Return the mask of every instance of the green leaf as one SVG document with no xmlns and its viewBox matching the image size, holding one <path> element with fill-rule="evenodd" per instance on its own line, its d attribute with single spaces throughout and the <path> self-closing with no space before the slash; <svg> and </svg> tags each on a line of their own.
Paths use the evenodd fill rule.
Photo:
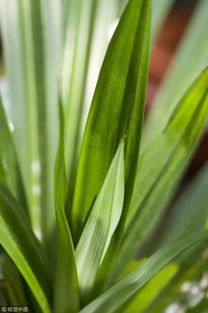
<svg viewBox="0 0 208 313">
<path fill-rule="evenodd" d="M 58 131 L 59 127 L 58 120 L 58 104 L 59 98 L 61 73 L 63 60 L 64 32 L 63 17 L 66 12 L 62 7 L 62 1 L 58 0 L 34 0 L 34 3 L 40 1 L 40 18 L 38 15 L 34 18 L 33 33 L 37 35 L 34 36 L 34 45 L 36 49 L 36 67 L 40 68 L 39 59 L 40 57 L 42 59 L 43 67 L 36 75 L 38 83 L 44 87 L 43 94 L 43 100 L 39 97 L 38 107 L 39 109 L 39 122 L 40 154 L 42 166 L 42 174 L 41 179 L 42 183 L 42 228 L 46 241 L 54 231 L 55 215 L 53 191 L 54 173 L 54 167 L 58 143 Z M 41 23 L 40 28 L 35 24 Z M 35 9 L 31 8 L 32 15 Z M 39 29 L 41 34 L 38 35 Z M 39 90 L 41 91 L 40 85 Z"/>
<path fill-rule="evenodd" d="M 155 298 L 172 278 L 175 274 L 178 268 L 176 264 L 170 264 L 165 267 L 158 273 L 144 286 L 142 290 L 137 293 L 127 304 L 122 312 L 125 313 L 135 313 L 133 312 L 142 313 L 148 307 Z"/>
<path fill-rule="evenodd" d="M 9 255 L 15 262 L 16 265 L 20 271 L 27 282 L 37 301 L 40 307 L 43 311 L 45 313 L 51 313 L 50 307 L 49 306 L 48 301 L 42 287 L 38 281 L 34 272 L 31 268 L 29 264 L 24 256 L 21 251 L 16 244 L 11 234 L 11 231 L 4 222 L 4 221 L 0 215 L 0 229 L 1 235 L 0 242 Z"/>
<path fill-rule="evenodd" d="M 175 203 L 171 209 L 170 213 L 166 219 L 165 223 L 161 227 L 159 235 L 159 245 L 167 244 L 176 239 L 195 232 L 207 226 L 208 216 L 207 204 L 208 202 L 208 165 L 206 164 L 200 171 L 194 179 L 186 188 L 182 193 Z M 155 242 L 154 247 L 158 246 Z"/>
<path fill-rule="evenodd" d="M 0 156 L 2 168 L 2 173 L 4 177 L 0 174 L 0 179 L 4 182 L 11 191 L 15 197 L 19 200 L 29 218 L 27 204 L 25 192 L 23 185 L 23 181 L 21 176 L 20 169 L 17 157 L 15 145 L 14 144 L 12 135 L 9 128 L 6 116 L 4 110 L 2 100 L 0 94 Z"/>
<path fill-rule="evenodd" d="M 196 147 L 208 118 L 208 69 L 205 69 L 179 103 L 166 128 L 162 133 L 157 136 L 141 155 L 133 194 L 127 219 L 126 228 L 123 238 L 120 254 L 114 265 L 115 272 L 118 271 L 118 275 L 127 262 L 131 259 L 157 222 L 164 208 L 174 191 Z"/>
<path fill-rule="evenodd" d="M 151 110 L 150 111 L 145 126 L 143 140 L 143 148 L 148 145 L 151 139 L 163 131 L 172 113 L 173 113 L 178 102 L 185 92 L 186 90 L 203 69 L 208 65 L 208 42 L 206 33 L 204 30 L 208 28 L 208 18 L 207 20 L 208 2 L 205 0 L 200 0 L 194 12 L 189 25 L 175 55 L 162 84 L 159 89 Z"/>
<path fill-rule="evenodd" d="M 101 190 L 96 199 L 87 221 L 76 249 L 76 258 L 80 287 L 84 297 L 88 296 L 95 280 L 97 270 L 101 262 L 104 257 L 110 243 L 110 241 L 118 225 L 122 212 L 124 196 L 124 146 L 123 141 L 119 146 L 118 150 L 113 160 Z"/>
<path fill-rule="evenodd" d="M 80 311 L 80 313 L 112 313 L 119 308 L 139 290 L 151 279 L 170 262 L 177 256 L 195 244 L 200 243 L 208 240 L 208 231 L 204 231 L 192 236 L 186 237 L 185 239 L 181 239 L 162 249 L 149 258 L 149 260 L 143 264 L 138 268 L 129 273 L 127 276 L 122 279 L 96 299 L 87 306 Z"/>
<path fill-rule="evenodd" d="M 28 305 L 28 302 L 25 296 L 25 291 L 23 287 L 23 282 L 21 278 L 20 274 L 17 268 L 12 261 L 7 255 L 3 255 L 0 259 L 0 265 L 2 265 L 2 269 L 4 282 L 4 285 L 9 295 L 10 300 L 13 305 L 18 306 L 24 305 Z"/>
<path fill-rule="evenodd" d="M 73 207 L 74 226 L 77 238 L 82 228 L 88 212 L 96 196 L 99 192 L 110 165 L 112 159 L 121 139 L 125 136 L 125 145 L 126 153 L 125 174 L 126 185 L 125 202 L 128 203 L 134 182 L 135 171 L 137 164 L 145 101 L 147 69 L 149 52 L 150 14 L 150 1 L 136 0 L 131 0 L 128 4 L 121 18 L 107 51 L 98 81 L 91 107 L 83 139 L 78 169 Z"/>
<path fill-rule="evenodd" d="M 184 298 L 187 298 L 189 291 L 187 292 L 182 291 L 184 287 L 184 283 L 186 284 L 190 284 L 190 287 L 200 283 L 203 273 L 206 273 L 207 269 L 207 257 L 205 253 L 207 245 L 205 241 L 204 244 L 193 247 L 178 258 L 177 260 L 180 264 L 178 271 L 175 276 L 170 282 L 162 291 L 151 304 L 145 312 L 148 313 L 160 313 L 164 311 L 167 307 L 176 301 L 180 303 L 180 302 L 184 302 Z"/>
<path fill-rule="evenodd" d="M 46 295 L 49 296 L 51 292 L 51 276 L 49 263 L 43 252 L 40 244 L 29 227 L 24 212 L 18 205 L 16 201 L 6 188 L 0 183 L 0 234 L 1 232 L 0 243 L 14 262 L 27 282 L 44 313 L 50 312 L 50 311 Z"/>
<path fill-rule="evenodd" d="M 67 187 L 67 181 L 65 165 L 64 152 L 64 119 L 61 104 L 61 102 L 59 106 L 60 125 L 59 144 L 56 161 L 55 170 L 55 177 L 54 188 L 55 202 L 57 225 L 57 249 L 56 258 L 57 256 L 56 265 L 56 280 L 54 292 L 54 311 L 61 313 L 70 312 L 74 313 L 78 311 L 79 307 L 79 295 L 77 273 L 75 259 L 74 249 L 69 226 L 67 220 L 65 212 L 66 207 L 67 203 L 67 196 L 68 192 Z"/>
<path fill-rule="evenodd" d="M 69 187 L 73 188 L 77 163 L 77 160 L 80 147 L 82 123 L 86 88 L 89 67 L 90 55 L 92 46 L 92 42 L 95 28 L 95 23 L 97 8 L 99 1 L 95 0 L 87 0 L 89 1 L 78 0 L 70 5 L 71 12 L 70 16 L 72 20 L 69 20 L 69 27 L 72 27 L 71 32 L 75 32 L 74 38 L 74 48 L 71 44 L 71 36 L 66 43 L 65 49 L 69 49 L 72 50 L 72 59 L 69 59 L 67 54 L 67 63 L 63 66 L 67 68 L 67 73 L 71 73 L 67 83 L 65 111 L 65 124 L 67 139 L 65 143 L 66 149 L 67 173 L 69 175 L 71 186 Z M 68 64 L 70 60 L 72 64 Z M 71 66 L 71 71 L 68 70 Z M 73 26 L 71 25 L 73 21 Z"/>
<path fill-rule="evenodd" d="M 20 1 L 11 0 L 9 8 L 6 0 L 0 0 L 0 26 L 4 56 L 4 63 L 8 81 L 9 93 L 9 100 L 12 107 L 11 114 L 12 118 L 12 122 L 14 125 L 14 141 L 17 148 L 18 146 L 17 153 L 18 159 L 20 163 L 20 167 L 29 205 L 32 203 L 32 196 L 31 192 L 32 188 L 31 157 L 32 146 L 36 147 L 35 141 L 30 140 L 31 138 L 30 120 L 28 116 L 29 105 L 26 109 L 26 102 L 29 103 L 26 90 L 28 82 L 25 78 L 25 69 L 24 62 L 26 61 L 23 54 L 24 45 L 21 30 L 21 24 L 22 20 L 19 14 L 19 9 Z"/>
<path fill-rule="evenodd" d="M 57 127 L 58 79 L 61 67 L 62 57 L 62 35 L 60 5 L 60 1 L 36 0 L 26 1 L 28 0 L 11 0 L 9 8 L 6 0 L 0 0 L 1 10 L 1 25 L 6 73 L 8 79 L 9 91 L 9 98 L 11 105 L 11 114 L 15 129 L 14 136 L 18 157 L 29 204 L 32 222 L 34 228 L 40 230 L 40 221 L 42 213 L 42 232 L 44 241 L 46 241 L 53 230 L 55 219 L 53 197 L 53 169 L 54 165 L 57 140 Z M 33 191 L 37 186 L 40 187 L 41 192 L 36 195 Z M 37 163 L 39 169 L 36 174 L 33 169 Z M 40 213 L 41 205 L 43 209 Z"/>
</svg>

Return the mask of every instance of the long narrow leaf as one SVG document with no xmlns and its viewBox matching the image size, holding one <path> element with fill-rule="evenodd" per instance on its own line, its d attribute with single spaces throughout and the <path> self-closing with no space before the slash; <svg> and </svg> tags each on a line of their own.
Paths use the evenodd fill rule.
<svg viewBox="0 0 208 313">
<path fill-rule="evenodd" d="M 35 0 L 34 3 L 40 1 L 39 17 L 38 14 L 34 19 L 33 25 L 34 41 L 34 45 L 36 48 L 36 67 L 40 69 L 40 57 L 44 68 L 36 72 L 37 86 L 42 84 L 44 88 L 42 91 L 42 99 L 39 97 L 38 105 L 39 109 L 39 127 L 40 153 L 42 169 L 41 183 L 42 189 L 42 230 L 46 239 L 50 236 L 53 231 L 55 218 L 55 213 L 53 197 L 54 167 L 58 142 L 58 99 L 63 58 L 64 34 L 63 15 L 68 12 L 63 11 L 62 5 L 60 0 Z M 34 10 L 31 6 L 32 13 L 34 16 Z M 41 90 L 40 85 L 39 87 L 39 94 Z M 36 34 L 40 31 L 40 35 Z"/>
<path fill-rule="evenodd" d="M 4 235 L 0 236 L 0 242 L 7 252 L 11 257 L 17 266 L 18 260 L 15 256 L 17 252 L 12 253 L 14 245 L 18 251 L 18 255 L 21 254 L 22 256 L 28 264 L 28 265 L 34 273 L 45 292 L 49 295 L 51 291 L 51 282 L 52 278 L 49 264 L 47 259 L 38 240 L 36 238 L 31 229 L 28 225 L 27 219 L 23 210 L 19 206 L 15 199 L 10 193 L 5 186 L 0 183 L 0 206 L 1 228 L 4 233 L 11 233 L 8 236 L 8 243 L 6 239 L 6 243 Z M 23 275 L 24 268 L 19 269 Z M 10 242 L 12 242 L 11 249 L 10 248 Z"/>
<path fill-rule="evenodd" d="M 9 7 L 7 1 L 1 0 L 0 3 L 0 26 L 4 55 L 4 61 L 8 83 L 9 83 L 9 100 L 12 107 L 12 121 L 14 125 L 14 138 L 15 144 L 18 148 L 17 152 L 24 184 L 29 204 L 32 205 L 32 174 L 31 169 L 32 157 L 31 155 L 32 143 L 35 150 L 36 145 L 35 141 L 31 142 L 31 133 L 30 122 L 28 116 L 28 112 L 29 108 L 26 108 L 26 102 L 29 103 L 26 90 L 27 83 L 25 80 L 25 69 L 24 62 L 25 60 L 23 52 L 24 47 L 23 38 L 21 31 L 21 23 L 22 21 L 19 17 L 19 7 L 20 3 L 15 0 L 11 0 Z M 18 123 L 20 119 L 22 123 Z"/>
<path fill-rule="evenodd" d="M 208 186 L 208 165 L 205 165 L 200 171 L 194 179 L 182 193 L 175 203 L 171 209 L 170 214 L 166 220 L 165 225 L 162 226 L 159 236 L 159 245 L 167 244 L 172 241 L 183 236 L 193 233 L 207 226 L 208 216 L 208 192 L 207 194 Z M 155 247 L 158 245 L 155 243 Z"/>
<path fill-rule="evenodd" d="M 67 73 L 70 73 L 69 81 L 67 81 L 67 87 L 65 120 L 65 125 L 67 137 L 67 141 L 65 143 L 66 149 L 67 172 L 70 179 L 71 188 L 73 188 L 75 171 L 77 164 L 77 160 L 80 146 L 82 119 L 88 72 L 89 67 L 90 55 L 95 27 L 95 21 L 97 9 L 99 1 L 95 0 L 79 0 L 74 3 L 71 2 L 69 9 L 71 12 L 69 18 L 69 26 L 74 34 L 74 47 L 70 36 L 66 44 L 66 49 L 72 50 L 72 60 L 67 58 L 67 62 L 64 66 L 67 67 Z M 70 60 L 72 64 L 67 64 Z M 68 70 L 71 66 L 71 72 Z"/>
<path fill-rule="evenodd" d="M 44 291 L 42 287 L 38 281 L 36 277 L 36 273 L 32 270 L 26 259 L 16 243 L 15 243 L 14 239 L 11 234 L 11 229 L 7 227 L 6 223 L 4 221 L 0 215 L 0 230 L 1 234 L 0 238 L 0 242 L 9 255 L 15 262 L 16 265 L 20 271 L 27 282 L 37 301 L 40 307 L 44 313 L 51 313 L 51 311 Z"/>
<path fill-rule="evenodd" d="M 204 231 L 187 238 L 179 240 L 173 243 L 167 247 L 162 249 L 153 255 L 148 261 L 143 264 L 138 268 L 131 272 L 125 277 L 118 282 L 112 287 L 100 296 L 86 307 L 79 312 L 82 313 L 112 313 L 121 306 L 132 296 L 141 288 L 165 266 L 177 256 L 195 244 L 203 242 L 208 240 L 208 231 Z"/>
<path fill-rule="evenodd" d="M 165 267 L 158 273 L 147 283 L 145 287 L 134 296 L 132 298 L 127 304 L 122 312 L 123 313 L 132 313 L 136 312 L 139 313 L 143 313 L 146 308 L 153 302 L 156 297 L 176 273 L 178 267 L 174 264 L 170 264 Z"/>
<path fill-rule="evenodd" d="M 120 255 L 117 260 L 114 266 L 114 270 L 119 270 L 119 267 L 132 257 L 133 257 L 144 239 L 153 228 L 174 191 L 180 178 L 184 171 L 190 159 L 199 140 L 205 125 L 208 118 L 208 69 L 205 69 L 179 103 L 176 111 L 171 118 L 164 132 L 157 136 L 142 154 L 140 160 L 137 177 L 127 220 L 126 231 L 123 238 Z"/>
<path fill-rule="evenodd" d="M 2 101 L 0 95 L 0 153 L 0 157 L 5 177 L 5 181 L 8 187 L 14 195 L 19 200 L 27 215 L 29 214 L 28 210 L 26 196 L 20 171 L 19 163 L 17 157 L 16 150 L 6 117 L 4 110 Z"/>
<path fill-rule="evenodd" d="M 74 228 L 78 235 L 83 225 L 83 223 L 92 204 L 102 185 L 111 161 L 114 154 L 122 137 L 125 137 L 126 161 L 125 165 L 126 181 L 126 187 L 125 200 L 128 204 L 134 182 L 135 171 L 137 163 L 144 108 L 146 88 L 146 80 L 149 51 L 150 15 L 150 1 L 136 0 L 130 0 L 111 41 L 103 64 L 94 96 L 91 107 L 85 131 L 81 150 L 81 154 L 78 169 L 73 207 Z M 126 43 L 126 38 L 128 38 L 128 46 Z"/>
<path fill-rule="evenodd" d="M 76 250 L 76 256 L 80 286 L 84 297 L 88 295 L 93 285 L 98 267 L 102 260 L 109 245 L 112 236 L 119 222 L 122 212 L 124 196 L 124 144 L 121 143 L 110 167 L 109 171 L 99 194 L 95 201 L 91 212 L 88 218 L 77 247 Z"/>
<path fill-rule="evenodd" d="M 201 0 L 197 6 L 187 30 L 174 57 L 168 72 L 164 78 L 164 80 L 158 91 L 157 95 L 146 121 L 143 139 L 143 146 L 147 146 L 151 139 L 161 132 L 165 128 L 168 121 L 178 102 L 189 86 L 199 74 L 208 64 L 208 42 L 206 33 L 204 30 L 208 28 L 208 17 L 207 19 L 208 3 L 206 0 Z"/>
<path fill-rule="evenodd" d="M 68 312 L 77 313 L 79 306 L 79 296 L 78 283 L 75 259 L 74 249 L 70 231 L 68 223 L 66 217 L 65 213 L 67 197 L 68 193 L 67 186 L 67 181 L 65 165 L 64 152 L 64 125 L 62 108 L 60 103 L 60 127 L 59 144 L 55 168 L 55 181 L 54 185 L 56 213 L 58 238 L 57 239 L 57 249 L 56 272 L 56 279 L 54 299 L 54 308 L 55 312 L 63 313 Z"/>
<path fill-rule="evenodd" d="M 27 305 L 28 303 L 27 299 L 26 299 L 24 290 L 23 286 L 23 282 L 21 278 L 21 276 L 17 268 L 12 261 L 7 255 L 5 255 L 0 259 L 0 263 L 2 266 L 2 271 L 4 279 L 4 284 L 6 288 L 6 290 L 12 294 L 12 296 L 10 296 L 11 302 L 14 305 L 20 306 L 23 305 Z"/>
</svg>

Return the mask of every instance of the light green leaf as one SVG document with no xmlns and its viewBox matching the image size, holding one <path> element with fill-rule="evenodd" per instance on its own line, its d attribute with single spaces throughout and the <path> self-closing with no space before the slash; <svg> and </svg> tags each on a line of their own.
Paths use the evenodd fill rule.
<svg viewBox="0 0 208 313">
<path fill-rule="evenodd" d="M 163 132 L 157 136 L 141 155 L 136 181 L 127 219 L 126 230 L 123 236 L 122 244 L 120 254 L 114 265 L 114 270 L 120 272 L 119 268 L 124 266 L 131 259 L 157 222 L 164 208 L 174 191 L 180 178 L 184 171 L 196 147 L 208 118 L 208 69 L 206 69 L 198 78 L 179 103 L 166 128 Z"/>
<path fill-rule="evenodd" d="M 2 173 L 4 177 L 0 176 L 1 180 L 6 184 L 13 194 L 20 202 L 29 218 L 27 203 L 21 175 L 15 147 L 12 135 L 10 131 L 8 123 L 4 110 L 2 100 L 0 94 L 0 156 L 2 168 Z"/>
<path fill-rule="evenodd" d="M 4 221 L 0 215 L 0 231 L 1 233 L 0 242 L 11 258 L 14 260 L 16 265 L 20 271 L 27 282 L 37 301 L 40 307 L 44 313 L 51 313 L 51 311 L 46 296 L 42 287 L 38 281 L 35 274 L 34 273 L 26 259 L 16 244 L 11 234 L 11 231 L 4 222 Z"/>
<path fill-rule="evenodd" d="M 26 1 L 28 0 L 11 0 L 9 8 L 6 0 L 0 0 L 1 10 L 1 28 L 3 43 L 6 72 L 9 88 L 9 98 L 11 106 L 11 113 L 14 125 L 14 136 L 18 157 L 29 204 L 32 222 L 34 228 L 39 230 L 41 222 L 40 220 L 42 215 L 42 232 L 45 243 L 53 230 L 55 218 L 53 199 L 53 170 L 57 140 L 57 127 L 58 79 L 60 74 L 62 55 L 62 37 L 60 1 L 36 0 Z M 36 194 L 33 191 L 36 186 L 40 186 L 41 192 Z M 33 169 L 35 164 L 38 164 L 38 174 Z M 40 213 L 41 205 L 43 209 Z"/>
<path fill-rule="evenodd" d="M 67 42 L 66 49 L 70 49 L 72 52 L 72 59 L 67 61 L 67 62 L 64 66 L 67 67 L 67 73 L 70 73 L 69 81 L 67 83 L 68 88 L 66 96 L 65 115 L 65 124 L 67 139 L 65 143 L 66 149 L 67 172 L 69 175 L 71 186 L 73 188 L 78 155 L 80 146 L 82 122 L 85 96 L 88 73 L 91 49 L 95 26 L 95 21 L 98 3 L 100 1 L 94 0 L 78 0 L 74 3 L 71 2 L 71 13 L 69 18 L 71 17 L 72 21 L 69 19 L 69 27 L 74 22 L 71 32 L 74 32 L 74 48 L 71 44 L 71 42 Z M 72 64 L 67 64 L 70 60 Z M 71 66 L 71 72 L 68 70 Z"/>
<path fill-rule="evenodd" d="M 67 193 L 68 195 L 64 153 L 64 121 L 61 102 L 59 106 L 60 110 L 59 117 L 60 115 L 60 125 L 59 144 L 56 161 L 55 170 L 55 179 L 54 188 L 55 198 L 55 202 L 57 225 L 57 238 L 56 271 L 56 280 L 54 292 L 54 311 L 61 313 L 70 312 L 74 313 L 78 311 L 79 307 L 79 295 L 77 273 L 75 259 L 74 249 L 69 226 L 67 220 L 65 212 L 66 207 L 67 203 Z"/>
<path fill-rule="evenodd" d="M 0 243 L 14 262 L 27 282 L 44 313 L 50 312 L 48 302 L 46 296 L 49 296 L 51 292 L 51 273 L 49 264 L 43 252 L 40 244 L 29 227 L 23 211 L 18 206 L 16 201 L 5 187 L 0 183 L 0 234 L 1 232 Z"/>
<path fill-rule="evenodd" d="M 167 244 L 176 239 L 195 232 L 207 226 L 208 216 L 208 192 L 207 194 L 208 186 L 208 165 L 206 164 L 200 171 L 194 179 L 182 193 L 175 203 L 171 209 L 170 213 L 166 219 L 165 223 L 161 227 L 159 235 L 159 245 Z M 157 245 L 155 242 L 155 249 Z"/>
<path fill-rule="evenodd" d="M 125 277 L 122 279 L 96 299 L 87 306 L 80 311 L 80 313 L 112 313 L 119 308 L 139 290 L 151 279 L 170 262 L 177 256 L 195 244 L 200 243 L 208 240 L 208 231 L 204 231 L 188 237 L 184 239 L 179 240 L 164 248 L 159 251 L 149 258 L 149 260 L 143 264 L 138 268 L 131 272 Z"/>
<path fill-rule="evenodd" d="M 162 291 L 151 304 L 145 312 L 148 313 L 160 313 L 164 311 L 167 307 L 176 301 L 180 303 L 180 301 L 184 303 L 184 299 L 190 294 L 191 288 L 199 284 L 202 278 L 203 273 L 206 273 L 207 269 L 207 257 L 205 253 L 207 245 L 205 241 L 204 244 L 195 246 L 180 256 L 177 261 L 180 265 L 178 271 L 175 276 L 166 287 Z M 185 291 L 184 287 L 189 290 Z M 187 288 L 187 284 L 188 282 L 189 287 Z M 193 298 L 191 295 L 191 299 Z"/>
<path fill-rule="evenodd" d="M 110 243 L 110 241 L 118 225 L 122 212 L 124 196 L 124 145 L 123 141 L 119 146 L 118 150 L 113 160 L 101 190 L 96 199 L 87 221 L 76 249 L 76 257 L 80 287 L 84 297 L 88 295 L 94 283 L 97 270 L 100 265 Z"/>
<path fill-rule="evenodd" d="M 150 16 L 150 1 L 136 0 L 130 0 L 121 18 L 118 26 L 110 43 L 100 74 L 91 107 L 83 139 L 77 177 L 73 207 L 74 226 L 77 238 L 81 230 L 86 217 L 92 204 L 102 185 L 112 159 L 121 139 L 125 136 L 126 161 L 125 165 L 126 183 L 125 202 L 128 203 L 134 182 L 135 171 L 137 164 L 145 101 L 147 69 L 149 52 Z M 128 38 L 128 45 L 125 39 Z"/>
<path fill-rule="evenodd" d="M 173 277 L 177 271 L 178 268 L 176 264 L 170 264 L 165 267 L 158 273 L 144 286 L 142 290 L 137 293 L 127 304 L 122 312 L 125 313 L 142 313 L 151 303 L 155 298 L 168 283 Z"/>
<path fill-rule="evenodd" d="M 31 140 L 30 120 L 28 114 L 30 107 L 26 108 L 26 102 L 29 103 L 26 90 L 28 82 L 26 80 L 25 76 L 26 74 L 24 65 L 26 61 L 24 57 L 23 50 L 24 49 L 23 38 L 21 31 L 21 26 L 22 20 L 20 17 L 19 7 L 21 1 L 11 0 L 9 7 L 6 0 L 0 0 L 0 26 L 4 55 L 4 63 L 8 81 L 9 93 L 9 100 L 12 107 L 11 114 L 12 118 L 12 122 L 14 125 L 14 141 L 17 148 L 18 146 L 17 153 L 21 171 L 29 205 L 32 203 L 32 196 L 31 191 L 32 187 L 32 174 L 31 170 L 32 154 L 32 144 L 35 150 L 36 142 Z"/>
<path fill-rule="evenodd" d="M 170 67 L 158 92 L 153 104 L 152 109 L 149 114 L 145 125 L 142 148 L 148 145 L 151 139 L 163 131 L 172 113 L 173 113 L 178 102 L 189 86 L 199 74 L 208 64 L 208 44 L 207 35 L 204 30 L 208 28 L 208 17 L 207 19 L 208 3 L 206 0 L 201 0 L 197 6 L 187 30 L 174 57 Z"/>
<path fill-rule="evenodd" d="M 37 86 L 41 83 L 44 88 L 42 94 L 43 100 L 39 96 L 38 106 L 39 136 L 40 154 L 42 169 L 41 183 L 42 187 L 42 229 L 45 239 L 50 238 L 51 232 L 54 233 L 55 213 L 53 197 L 54 167 L 56 157 L 56 153 L 58 145 L 58 106 L 59 92 L 63 59 L 64 33 L 63 17 L 64 13 L 60 0 L 34 0 L 35 3 L 40 1 L 40 13 L 41 20 L 38 21 L 38 15 L 34 18 L 33 31 L 36 36 L 34 36 L 34 45 L 36 48 L 36 67 L 40 68 L 39 58 L 42 58 L 43 68 L 38 71 L 36 75 L 37 81 Z M 41 35 L 38 36 L 38 24 L 39 24 Z M 34 9 L 31 8 L 33 16 Z"/>
</svg>

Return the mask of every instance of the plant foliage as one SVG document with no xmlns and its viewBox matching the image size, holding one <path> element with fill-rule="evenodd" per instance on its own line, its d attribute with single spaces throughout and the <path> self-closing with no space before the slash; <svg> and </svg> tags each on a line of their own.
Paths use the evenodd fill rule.
<svg viewBox="0 0 208 313">
<path fill-rule="evenodd" d="M 207 67 L 208 43 L 205 32 L 200 31 L 207 26 L 207 0 L 200 0 L 176 54 L 176 57 L 157 95 L 154 106 L 144 121 L 150 47 L 171 7 L 173 1 L 169 0 L 131 0 L 127 1 L 115 0 L 9 0 L 0 0 L 0 25 L 3 47 L 5 76 L 8 92 L 0 96 L 0 306 L 28 306 L 31 312 L 54 313 L 153 313 L 165 312 L 174 303 L 185 312 L 205 313 L 207 308 L 206 284 L 208 231 L 207 227 L 208 197 L 207 164 L 172 204 L 177 189 L 199 143 L 208 119 L 208 71 Z M 182 292 L 184 284 L 191 286 L 199 285 L 198 300 L 193 303 L 189 301 L 191 289 Z M 164 212 L 170 205 L 171 215 L 163 221 Z M 159 224 L 159 235 L 153 238 Z"/>
</svg>

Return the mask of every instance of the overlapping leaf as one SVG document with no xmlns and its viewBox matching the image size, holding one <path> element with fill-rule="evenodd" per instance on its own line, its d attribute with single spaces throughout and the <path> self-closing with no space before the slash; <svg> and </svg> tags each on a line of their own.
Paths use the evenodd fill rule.
<svg viewBox="0 0 208 313">
<path fill-rule="evenodd" d="M 124 196 L 124 144 L 121 143 L 113 160 L 106 178 L 99 194 L 96 199 L 81 236 L 76 249 L 76 259 L 77 263 L 80 287 L 84 297 L 88 295 L 93 285 L 98 267 L 102 260 L 109 245 L 111 239 L 119 222 L 122 212 Z"/>
<path fill-rule="evenodd" d="M 102 185 L 111 161 L 114 154 L 122 137 L 125 137 L 126 162 L 125 167 L 126 183 L 125 202 L 128 203 L 134 182 L 135 170 L 137 165 L 140 137 L 142 126 L 146 87 L 146 79 L 149 50 L 150 16 L 150 1 L 136 0 L 131 0 L 128 4 L 126 9 L 115 32 L 108 49 L 101 71 L 89 114 L 82 145 L 73 204 L 73 212 L 74 226 L 77 236 L 83 226 L 84 221 L 91 206 Z M 126 38 L 128 38 L 128 46 L 126 43 Z"/>
<path fill-rule="evenodd" d="M 131 272 L 126 276 L 83 309 L 79 313 L 112 313 L 120 307 L 129 299 L 153 277 L 165 266 L 172 260 L 177 256 L 193 245 L 208 240 L 208 231 L 204 231 L 191 236 L 177 241 L 155 253 L 149 260 L 136 269 Z"/>
<path fill-rule="evenodd" d="M 139 313 L 143 313 L 146 308 L 153 302 L 156 297 L 161 291 L 168 283 L 176 273 L 178 267 L 174 264 L 170 264 L 165 267 L 159 272 L 149 281 L 145 287 L 134 296 L 132 298 L 127 304 L 122 312 L 123 313 L 132 313 L 136 312 Z"/>
<path fill-rule="evenodd" d="M 42 248 L 32 231 L 28 226 L 27 220 L 22 209 L 18 205 L 16 201 L 6 188 L 0 183 L 0 234 L 1 232 L 0 243 L 14 262 L 27 282 L 40 306 L 43 310 L 43 312 L 50 312 L 47 298 L 45 298 L 51 294 L 51 282 L 52 278 L 49 263 L 42 250 Z"/>
<path fill-rule="evenodd" d="M 7 1 L 1 0 L 1 29 L 3 42 L 5 66 L 9 85 L 9 100 L 12 108 L 11 112 L 15 129 L 14 135 L 15 143 L 18 148 L 17 152 L 20 163 L 20 167 L 29 204 L 30 211 L 34 228 L 40 228 L 40 218 L 42 213 L 42 231 L 45 242 L 52 231 L 55 217 L 53 207 L 53 198 L 52 194 L 53 184 L 53 169 L 57 140 L 57 122 L 58 78 L 61 66 L 62 50 L 61 52 L 62 38 L 60 1 L 35 0 L 29 1 L 22 0 L 18 1 L 14 0 L 10 0 L 10 6 L 7 5 Z M 33 188 L 40 188 L 41 192 L 34 193 Z M 34 174 L 33 167 L 38 167 L 37 173 Z M 40 213 L 40 206 L 44 209 Z"/>
<path fill-rule="evenodd" d="M 208 116 L 208 69 L 206 69 L 199 77 L 179 103 L 177 109 L 171 118 L 164 132 L 157 136 L 142 154 L 138 169 L 138 173 L 128 216 L 126 230 L 122 243 L 120 255 L 114 267 L 115 271 L 118 271 L 118 268 L 132 257 L 137 252 L 138 247 L 153 228 L 161 213 L 165 205 L 173 193 L 178 181 L 187 165 L 194 150 L 206 123 Z"/>
<path fill-rule="evenodd" d="M 55 170 L 55 181 L 54 185 L 55 201 L 56 212 L 57 228 L 57 237 L 56 270 L 56 280 L 54 292 L 54 308 L 55 312 L 65 313 L 65 312 L 69 311 L 73 313 L 77 313 L 79 306 L 79 296 L 78 283 L 75 259 L 74 249 L 71 234 L 65 213 L 65 210 L 67 206 L 67 197 L 68 193 L 66 171 L 65 167 L 64 150 L 64 125 L 62 108 L 60 103 L 60 129 L 58 153 L 57 154 Z"/>
<path fill-rule="evenodd" d="M 193 233 L 207 226 L 208 214 L 208 192 L 207 194 L 208 186 L 208 166 L 205 165 L 186 189 L 182 193 L 175 203 L 171 209 L 169 216 L 166 219 L 165 225 L 162 225 L 159 235 L 159 245 L 167 244 L 175 239 L 179 238 L 185 235 Z M 157 247 L 157 243 L 155 243 L 155 248 Z"/>
<path fill-rule="evenodd" d="M 159 134 L 165 127 L 178 102 L 189 86 L 199 74 L 208 64 L 208 42 L 206 33 L 204 30 L 208 28 L 208 18 L 207 20 L 208 2 L 205 0 L 201 0 L 197 5 L 187 29 L 176 52 L 166 75 L 163 79 L 163 82 L 159 88 L 151 110 L 147 118 L 147 121 L 145 125 L 142 148 L 148 145 L 152 138 Z M 158 6 L 158 10 L 161 10 L 160 6 Z M 160 2 L 165 2 L 165 0 L 161 0 Z"/>
<path fill-rule="evenodd" d="M 25 210 L 26 214 L 29 214 L 28 210 L 26 197 L 22 179 L 20 171 L 19 163 L 18 163 L 16 151 L 13 140 L 4 110 L 2 101 L 0 95 L 0 156 L 2 168 L 0 179 L 5 182 L 7 186 L 11 191 L 18 199 Z"/>
</svg>

